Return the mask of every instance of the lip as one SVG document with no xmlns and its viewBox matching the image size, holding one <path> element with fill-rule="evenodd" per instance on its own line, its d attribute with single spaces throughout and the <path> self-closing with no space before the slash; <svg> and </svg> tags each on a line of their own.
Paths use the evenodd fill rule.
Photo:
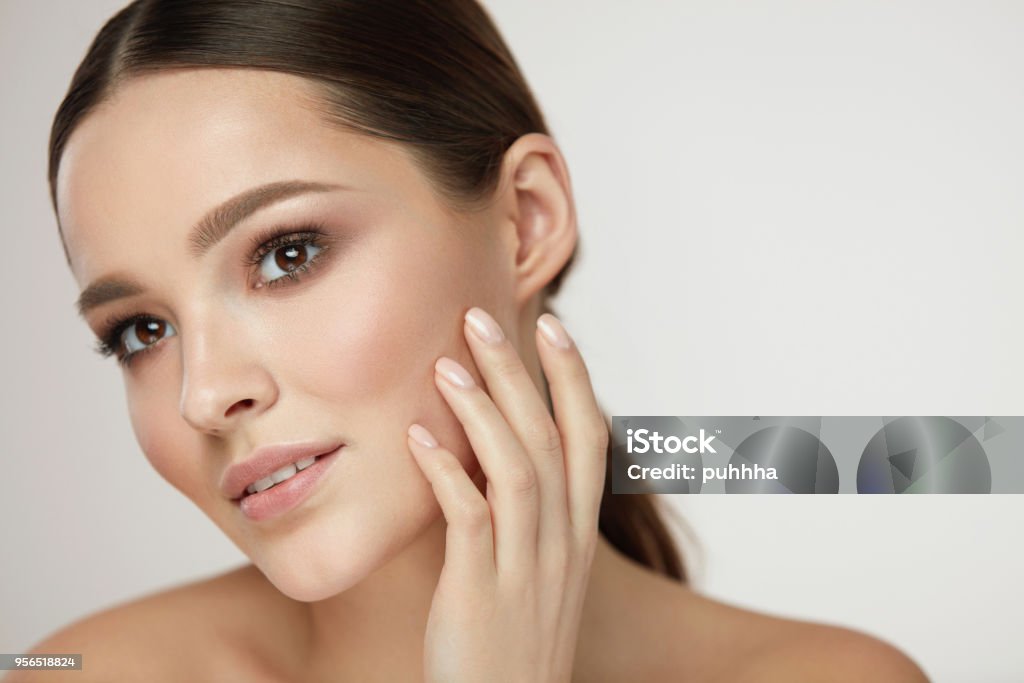
<svg viewBox="0 0 1024 683">
<path fill-rule="evenodd" d="M 287 480 L 261 492 L 245 496 L 237 504 L 242 514 L 252 522 L 261 522 L 281 516 L 295 508 L 312 495 L 319 481 L 337 459 L 343 446 L 334 451 L 321 456 L 312 464 Z"/>
<path fill-rule="evenodd" d="M 340 440 L 322 440 L 276 444 L 259 447 L 244 461 L 229 466 L 222 476 L 220 490 L 227 499 L 237 503 L 243 496 L 246 488 L 251 484 L 268 476 L 283 467 L 304 458 L 322 455 L 334 452 L 344 445 Z M 309 467 L 316 466 L 319 462 Z"/>
</svg>

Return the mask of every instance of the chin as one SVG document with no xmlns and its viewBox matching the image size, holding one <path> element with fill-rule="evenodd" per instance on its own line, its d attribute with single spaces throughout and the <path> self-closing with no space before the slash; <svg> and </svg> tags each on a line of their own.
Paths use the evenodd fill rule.
<svg viewBox="0 0 1024 683">
<path fill-rule="evenodd" d="M 373 524 L 361 516 L 339 515 L 313 527 L 272 542 L 249 555 L 253 562 L 265 576 L 280 592 L 296 601 L 313 602 L 329 598 L 355 586 L 386 564 L 412 542 L 422 530 L 422 524 L 403 525 L 403 528 L 387 528 L 378 523 Z"/>
<path fill-rule="evenodd" d="M 367 553 L 352 554 L 344 551 L 340 546 L 316 551 L 296 554 L 289 557 L 258 558 L 254 562 L 267 579 L 283 594 L 296 601 L 311 602 L 327 599 L 356 585 L 374 571 L 380 565 L 380 560 Z"/>
<path fill-rule="evenodd" d="M 266 574 L 271 583 L 284 595 L 291 599 L 299 602 L 310 603 L 328 599 L 344 591 L 359 582 L 359 578 L 354 577 L 349 580 L 333 577 L 329 580 L 315 578 L 308 575 L 292 575 L 282 576 L 274 574 Z"/>
</svg>

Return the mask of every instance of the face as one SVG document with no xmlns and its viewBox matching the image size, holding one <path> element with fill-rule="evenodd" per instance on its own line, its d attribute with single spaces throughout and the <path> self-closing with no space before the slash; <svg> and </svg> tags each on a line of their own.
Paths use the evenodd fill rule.
<svg viewBox="0 0 1024 683">
<path fill-rule="evenodd" d="M 440 514 L 434 496 L 407 449 L 406 430 L 413 421 L 426 425 L 473 470 L 475 463 L 462 428 L 434 384 L 434 362 L 441 354 L 456 358 L 479 377 L 463 338 L 463 312 L 475 304 L 491 312 L 512 337 L 512 256 L 499 233 L 502 222 L 488 215 L 461 216 L 448 209 L 401 147 L 329 126 L 315 111 L 307 81 L 291 75 L 232 69 L 175 70 L 133 79 L 76 127 L 63 156 L 57 186 L 59 216 L 79 289 L 107 276 L 137 280 L 143 291 L 102 304 L 86 313 L 87 325 L 101 337 L 111 322 L 141 314 L 143 320 L 123 326 L 110 367 L 123 374 L 132 427 L 144 454 L 160 475 L 202 509 L 284 594 L 300 600 L 318 600 L 352 585 L 407 545 Z M 263 445 L 309 440 L 337 440 L 346 444 L 303 503 L 282 515 L 255 522 L 218 488 L 225 470 Z M 217 205 L 257 186 L 294 181 L 339 187 L 287 194 L 249 214 L 201 255 L 193 253 L 191 230 Z M 128 353 L 127 367 L 115 358 Z"/>
</svg>

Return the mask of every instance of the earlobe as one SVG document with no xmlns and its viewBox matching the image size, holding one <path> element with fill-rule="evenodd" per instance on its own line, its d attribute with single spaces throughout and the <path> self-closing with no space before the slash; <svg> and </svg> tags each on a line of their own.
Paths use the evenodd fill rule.
<svg viewBox="0 0 1024 683">
<path fill-rule="evenodd" d="M 525 302 L 543 289 L 563 268 L 571 256 L 577 240 L 575 207 L 567 169 L 558 147 L 549 136 L 533 133 L 519 138 L 507 151 L 509 165 L 505 171 L 511 175 L 510 191 L 514 205 L 514 218 L 518 242 L 515 264 L 517 278 L 516 295 L 517 303 Z"/>
</svg>

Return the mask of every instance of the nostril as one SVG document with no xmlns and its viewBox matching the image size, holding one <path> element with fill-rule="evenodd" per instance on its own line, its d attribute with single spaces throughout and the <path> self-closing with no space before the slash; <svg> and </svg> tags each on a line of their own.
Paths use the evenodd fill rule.
<svg viewBox="0 0 1024 683">
<path fill-rule="evenodd" d="M 238 409 L 243 408 L 247 408 L 251 407 L 253 403 L 253 399 L 244 399 L 239 401 L 238 401 L 231 406 L 226 413 L 225 416 L 229 416 L 234 413 Z"/>
</svg>

